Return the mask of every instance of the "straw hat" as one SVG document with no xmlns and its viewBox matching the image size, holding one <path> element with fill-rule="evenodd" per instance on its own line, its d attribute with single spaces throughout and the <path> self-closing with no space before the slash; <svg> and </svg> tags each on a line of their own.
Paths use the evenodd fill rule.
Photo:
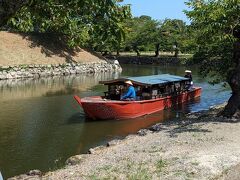
<svg viewBox="0 0 240 180">
<path fill-rule="evenodd" d="M 189 70 L 185 70 L 186 73 L 191 73 L 191 71 Z"/>
<path fill-rule="evenodd" d="M 128 80 L 124 82 L 127 84 L 132 85 L 133 85 L 131 81 L 130 80 Z"/>
</svg>

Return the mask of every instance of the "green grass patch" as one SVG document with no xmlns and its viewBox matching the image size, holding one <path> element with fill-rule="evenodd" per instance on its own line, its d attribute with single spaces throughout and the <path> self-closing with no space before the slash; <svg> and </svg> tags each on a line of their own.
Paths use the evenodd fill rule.
<svg viewBox="0 0 240 180">
<path fill-rule="evenodd" d="M 156 166 L 158 172 L 162 172 L 163 168 L 166 167 L 167 163 L 165 160 L 161 159 L 157 161 Z"/>
<path fill-rule="evenodd" d="M 141 166 L 136 170 L 138 171 L 128 174 L 127 179 L 132 180 L 148 180 L 152 179 L 150 174 L 149 171 Z"/>
</svg>

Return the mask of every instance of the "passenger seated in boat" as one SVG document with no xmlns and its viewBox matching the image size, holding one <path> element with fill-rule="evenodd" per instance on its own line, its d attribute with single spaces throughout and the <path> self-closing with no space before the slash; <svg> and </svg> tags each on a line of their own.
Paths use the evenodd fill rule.
<svg viewBox="0 0 240 180">
<path fill-rule="evenodd" d="M 151 99 L 151 95 L 150 88 L 146 86 L 145 85 L 142 89 L 142 99 L 145 100 Z"/>
<path fill-rule="evenodd" d="M 191 90 L 193 86 L 192 73 L 190 70 L 185 70 L 185 74 L 186 73 L 184 77 L 187 78 L 189 78 L 189 82 L 186 84 L 186 88 L 187 90 Z"/>
<path fill-rule="evenodd" d="M 168 96 L 172 94 L 173 93 L 173 89 L 171 84 L 167 84 L 165 88 L 165 96 Z"/>
<path fill-rule="evenodd" d="M 112 100 L 119 100 L 120 98 L 120 87 L 117 85 L 110 85 L 109 87 L 109 91 L 106 93 L 108 93 L 108 97 L 105 93 L 105 97 L 106 97 Z"/>
<path fill-rule="evenodd" d="M 129 101 L 136 100 L 136 94 L 135 90 L 131 81 L 125 81 L 125 83 L 127 87 L 127 92 L 123 95 L 121 96 L 120 100 L 124 100 Z"/>
<path fill-rule="evenodd" d="M 159 96 L 161 97 L 165 96 L 166 92 L 165 94 L 165 87 L 164 86 L 160 86 L 159 89 Z"/>
</svg>

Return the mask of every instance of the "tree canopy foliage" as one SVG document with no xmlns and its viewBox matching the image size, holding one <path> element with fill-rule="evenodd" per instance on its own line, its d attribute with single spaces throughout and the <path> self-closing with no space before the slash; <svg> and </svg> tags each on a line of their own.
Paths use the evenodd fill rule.
<svg viewBox="0 0 240 180">
<path fill-rule="evenodd" d="M 127 20 L 126 25 L 128 32 L 126 38 L 125 46 L 126 50 L 134 50 L 139 54 L 141 50 L 144 51 L 155 51 L 157 57 L 160 50 L 165 51 L 180 51 L 178 50 L 184 51 L 188 50 L 187 45 L 187 39 L 189 39 L 189 36 L 187 36 L 188 31 L 188 27 L 185 22 L 181 20 L 173 19 L 166 19 L 162 21 L 158 20 L 155 20 L 148 16 L 140 16 Z"/>
<path fill-rule="evenodd" d="M 68 42 L 70 46 L 77 46 L 75 45 L 87 46 L 91 44 L 88 42 L 96 41 L 99 43 L 103 43 L 114 37 L 117 42 L 121 41 L 124 36 L 124 29 L 121 23 L 125 19 L 131 17 L 130 8 L 128 5 L 120 5 L 120 1 L 114 0 L 47 0 L 43 1 L 39 0 L 31 0 L 28 5 L 25 6 L 19 11 L 16 14 L 9 22 L 9 26 L 10 26 L 24 32 L 49 32 L 54 33 L 68 37 Z"/>
<path fill-rule="evenodd" d="M 130 19 L 125 23 L 127 28 L 127 34 L 126 38 L 125 47 L 127 50 L 133 50 L 138 53 L 139 56 L 140 54 L 139 50 L 148 50 L 152 49 L 152 44 L 154 43 L 154 39 L 157 32 L 157 28 L 159 24 L 159 23 L 148 16 L 140 16 L 142 17 L 137 17 Z"/>
<path fill-rule="evenodd" d="M 27 4 L 28 0 L 1 0 L 0 3 L 0 27 L 6 24 L 9 19 L 10 18 L 23 6 L 26 4 Z"/>
<path fill-rule="evenodd" d="M 196 31 L 195 36 L 197 48 L 195 55 L 196 60 L 201 62 L 202 66 L 201 71 L 202 75 L 209 75 L 213 78 L 213 82 L 218 82 L 226 79 L 226 78 L 235 66 L 235 64 L 233 61 L 233 43 L 237 40 L 233 34 L 235 29 L 238 28 L 239 30 L 240 20 L 240 0 L 211 0 L 207 1 L 199 0 L 192 0 L 187 3 L 193 10 L 186 12 L 187 16 L 191 19 L 192 23 L 193 31 Z"/>
<path fill-rule="evenodd" d="M 191 11 L 185 12 L 192 21 L 192 27 L 197 31 L 196 38 L 196 42 L 198 46 L 197 52 L 195 54 L 195 59 L 201 62 L 202 66 L 201 71 L 202 75 L 206 76 L 209 75 L 213 80 L 213 82 L 227 81 L 232 89 L 232 95 L 229 100 L 228 103 L 223 112 L 223 116 L 232 116 L 240 106 L 240 0 L 191 0 L 186 4 L 191 7 Z"/>
</svg>

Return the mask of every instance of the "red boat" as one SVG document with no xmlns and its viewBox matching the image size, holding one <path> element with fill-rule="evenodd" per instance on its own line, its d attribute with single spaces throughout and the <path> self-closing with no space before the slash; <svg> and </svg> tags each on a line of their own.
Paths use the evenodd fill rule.
<svg viewBox="0 0 240 180">
<path fill-rule="evenodd" d="M 98 119 L 125 119 L 134 118 L 145 115 L 153 113 L 171 107 L 172 105 L 182 103 L 191 100 L 195 98 L 200 97 L 201 93 L 201 87 L 190 87 L 190 80 L 184 77 L 166 74 L 160 75 L 146 76 L 136 77 L 131 77 L 111 80 L 109 81 L 101 81 L 101 83 L 108 86 L 108 90 L 104 96 L 97 96 L 87 97 L 81 98 L 77 96 L 73 96 L 78 103 L 83 109 L 87 116 L 95 120 Z M 133 83 L 137 96 L 137 100 L 131 101 L 121 101 L 120 97 L 124 90 L 124 82 L 129 80 Z"/>
</svg>

